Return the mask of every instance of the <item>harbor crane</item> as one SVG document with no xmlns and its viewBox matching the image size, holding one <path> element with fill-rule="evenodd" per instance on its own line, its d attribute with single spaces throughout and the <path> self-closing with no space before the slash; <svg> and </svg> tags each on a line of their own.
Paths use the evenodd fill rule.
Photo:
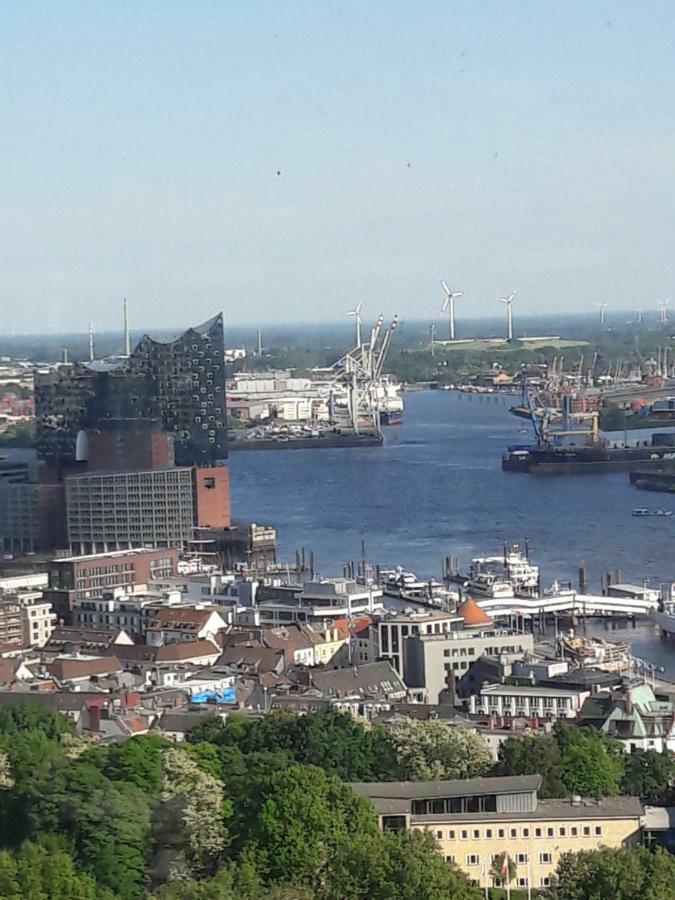
<svg viewBox="0 0 675 900">
<path fill-rule="evenodd" d="M 360 328 L 358 344 L 332 366 L 330 380 L 336 388 L 347 392 L 347 406 L 351 425 L 356 433 L 359 433 L 360 425 L 365 422 L 370 427 L 380 432 L 380 415 L 381 393 L 384 366 L 391 342 L 399 321 L 398 315 L 394 316 L 388 328 L 384 329 L 384 316 L 381 314 L 373 328 L 368 342 L 361 342 Z"/>
<path fill-rule="evenodd" d="M 446 295 L 441 309 L 441 313 L 445 313 L 448 309 L 449 319 L 449 340 L 455 341 L 455 307 L 454 300 L 462 296 L 466 293 L 462 291 L 454 292 L 450 289 L 444 279 L 440 280 L 442 288 Z"/>
<path fill-rule="evenodd" d="M 513 329 L 512 306 L 513 301 L 518 291 L 514 289 L 507 297 L 502 297 L 498 298 L 498 301 L 506 305 L 507 315 L 507 339 L 509 342 L 513 340 Z"/>
</svg>

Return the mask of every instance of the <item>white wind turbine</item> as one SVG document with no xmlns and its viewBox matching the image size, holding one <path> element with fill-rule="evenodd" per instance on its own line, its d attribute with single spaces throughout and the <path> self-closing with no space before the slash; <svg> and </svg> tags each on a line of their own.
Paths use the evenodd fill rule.
<svg viewBox="0 0 675 900">
<path fill-rule="evenodd" d="M 660 324 L 664 324 L 668 322 L 668 313 L 667 308 L 670 301 L 669 299 L 662 301 L 657 301 L 657 305 L 659 308 L 659 315 L 658 320 Z"/>
<path fill-rule="evenodd" d="M 362 321 L 361 314 L 362 304 L 360 301 L 355 308 L 347 313 L 348 316 L 354 317 L 356 330 L 356 347 L 361 348 L 361 329 Z"/>
<path fill-rule="evenodd" d="M 605 310 L 608 304 L 606 303 L 598 303 L 598 307 L 600 311 L 600 320 L 601 328 L 604 328 L 605 324 Z"/>
<path fill-rule="evenodd" d="M 442 306 L 441 313 L 443 313 L 447 310 L 449 310 L 449 340 L 455 340 L 455 310 L 454 303 L 455 299 L 464 295 L 464 291 L 453 292 L 448 286 L 444 279 L 440 279 L 440 283 L 446 295 Z"/>
<path fill-rule="evenodd" d="M 512 306 L 513 301 L 517 293 L 517 290 L 513 290 L 507 297 L 498 298 L 500 302 L 506 304 L 507 314 L 507 340 L 510 341 L 513 339 L 513 329 Z"/>
</svg>

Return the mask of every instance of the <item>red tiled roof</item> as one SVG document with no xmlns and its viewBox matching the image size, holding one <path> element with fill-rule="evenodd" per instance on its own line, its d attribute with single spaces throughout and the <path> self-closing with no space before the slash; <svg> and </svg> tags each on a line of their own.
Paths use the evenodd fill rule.
<svg viewBox="0 0 675 900">
<path fill-rule="evenodd" d="M 139 734 L 143 734 L 149 730 L 149 725 L 147 720 L 140 716 L 136 715 L 121 716 L 118 720 L 120 724 L 130 735 Z"/>
<path fill-rule="evenodd" d="M 196 609 L 193 607 L 164 607 L 159 609 L 153 623 L 153 628 L 169 628 L 175 625 L 184 627 L 190 625 L 200 628 L 204 626 L 214 611 L 213 609 Z"/>
</svg>

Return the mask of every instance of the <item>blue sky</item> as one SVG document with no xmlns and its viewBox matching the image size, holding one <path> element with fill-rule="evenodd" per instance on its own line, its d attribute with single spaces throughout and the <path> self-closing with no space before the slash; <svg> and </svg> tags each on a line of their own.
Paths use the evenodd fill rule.
<svg viewBox="0 0 675 900">
<path fill-rule="evenodd" d="M 495 315 L 497 296 L 515 287 L 522 312 L 593 309 L 600 299 L 615 308 L 652 307 L 675 288 L 675 3 L 559 0 L 445 1 L 341 0 L 77 2 L 0 0 L 0 328 L 8 332 L 84 330 L 90 318 L 98 330 L 118 326 L 122 296 L 128 297 L 134 327 L 175 327 L 206 318 L 222 307 L 230 323 L 335 320 L 360 300 L 371 317 L 380 311 L 431 320 L 439 314 L 441 276 L 467 293 L 457 314 Z"/>
</svg>

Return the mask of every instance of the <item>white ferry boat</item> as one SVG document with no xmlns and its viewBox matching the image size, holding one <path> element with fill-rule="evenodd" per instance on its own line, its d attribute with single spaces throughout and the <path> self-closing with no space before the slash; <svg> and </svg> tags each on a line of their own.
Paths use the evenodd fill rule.
<svg viewBox="0 0 675 900">
<path fill-rule="evenodd" d="M 511 584 L 514 594 L 518 595 L 523 594 L 527 595 L 537 592 L 539 588 L 540 571 L 538 566 L 532 565 L 526 555 L 521 552 L 519 546 L 515 545 L 509 549 L 505 548 L 503 555 L 477 557 L 472 560 L 469 575 L 470 582 L 478 575 L 491 574 L 496 575 L 499 581 Z"/>
<path fill-rule="evenodd" d="M 459 601 L 460 597 L 459 592 L 446 589 L 443 585 L 432 579 L 424 581 L 419 579 L 415 573 L 407 571 L 400 567 L 390 570 L 380 571 L 380 582 L 384 595 L 445 608 Z"/>
<path fill-rule="evenodd" d="M 670 637 L 675 637 L 675 600 L 671 599 L 663 602 L 661 607 L 651 612 L 650 617 L 659 627 L 662 631 Z"/>
<path fill-rule="evenodd" d="M 469 595 L 477 597 L 485 597 L 493 600 L 506 601 L 513 601 L 515 596 L 513 584 L 494 572 L 476 572 L 470 574 L 469 578 L 466 584 L 466 588 Z"/>
</svg>

